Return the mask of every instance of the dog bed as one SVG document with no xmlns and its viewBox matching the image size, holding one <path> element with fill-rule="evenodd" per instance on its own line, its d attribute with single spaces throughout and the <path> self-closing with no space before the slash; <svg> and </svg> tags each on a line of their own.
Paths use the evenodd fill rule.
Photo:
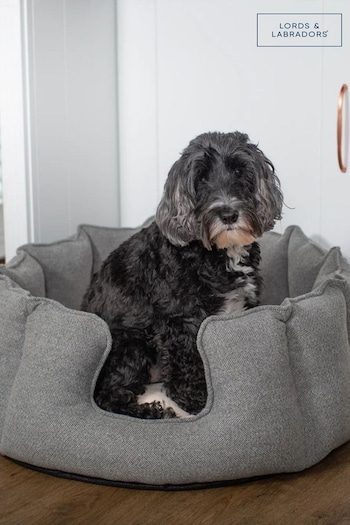
<svg viewBox="0 0 350 525">
<path fill-rule="evenodd" d="M 350 439 L 350 353 L 349 348 L 350 272 L 337 247 L 327 253 L 306 238 L 298 227 L 289 227 L 283 235 L 271 232 L 264 235 L 261 242 L 265 286 L 262 306 L 230 317 L 220 316 L 205 319 L 198 334 L 198 347 L 204 362 L 208 389 L 207 405 L 201 413 L 188 419 L 141 420 L 102 411 L 93 401 L 94 384 L 110 348 L 111 338 L 107 325 L 95 315 L 78 311 L 80 301 L 92 274 L 111 250 L 135 231 L 131 229 L 115 229 L 81 226 L 76 236 L 50 245 L 26 245 L 19 249 L 16 257 L 0 270 L 0 422 L 1 454 L 26 465 L 49 473 L 113 485 L 165 489 L 178 489 L 208 486 L 270 474 L 300 471 L 320 461 L 334 449 Z"/>
</svg>

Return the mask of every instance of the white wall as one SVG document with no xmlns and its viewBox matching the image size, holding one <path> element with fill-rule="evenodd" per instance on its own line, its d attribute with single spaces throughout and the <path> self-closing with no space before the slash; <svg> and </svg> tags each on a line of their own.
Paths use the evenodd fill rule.
<svg viewBox="0 0 350 525">
<path fill-rule="evenodd" d="M 249 133 L 276 165 L 286 197 L 284 226 L 293 223 L 301 224 L 307 234 L 326 242 L 343 244 L 344 231 L 329 220 L 331 182 L 336 175 L 334 138 L 329 139 L 326 130 L 335 131 L 333 111 L 335 96 L 342 82 L 348 82 L 343 65 L 350 50 L 344 35 L 343 49 L 301 48 L 256 48 L 256 14 L 261 8 L 261 1 L 219 0 L 0 0 L 0 37 L 3 44 L 13 39 L 11 47 L 2 44 L 1 97 L 1 122 L 2 132 L 4 168 L 5 226 L 9 258 L 17 245 L 27 241 L 50 242 L 74 233 L 78 224 L 85 222 L 110 226 L 139 224 L 155 212 L 168 170 L 192 137 L 204 131 L 240 129 Z M 303 10 L 319 12 L 333 5 L 343 13 L 348 0 L 332 0 L 326 7 L 325 0 L 305 0 Z M 264 11 L 281 11 L 280 0 L 264 0 Z M 335 79 L 330 94 L 328 86 L 330 78 Z M 296 4 L 293 0 L 286 3 L 284 10 Z M 344 177 L 341 182 L 343 189 L 349 186 Z M 328 74 L 329 63 L 337 69 Z"/>
<path fill-rule="evenodd" d="M 281 10 L 280 0 L 264 0 L 262 9 L 261 0 L 251 0 L 245 3 L 239 0 L 117 0 L 118 11 L 119 112 L 121 184 L 123 199 L 121 210 L 122 224 L 135 226 L 155 211 L 169 169 L 192 138 L 205 131 L 232 131 L 237 129 L 246 132 L 274 162 L 283 183 L 287 205 L 285 213 L 286 224 L 303 222 L 306 231 L 311 234 L 319 229 L 321 93 L 322 75 L 322 48 L 309 49 L 257 48 L 257 14 L 260 10 L 274 12 Z M 320 12 L 322 0 L 307 0 L 307 8 Z M 303 179 L 306 191 L 301 192 L 296 183 L 296 176 Z M 308 194 L 312 195 L 313 214 L 308 212 L 310 199 Z M 283 10 L 292 9 L 293 0 Z M 304 123 L 312 121 L 312 130 Z M 308 155 L 310 148 L 318 154 Z"/>
<path fill-rule="evenodd" d="M 339 245 L 350 261 L 350 237 L 347 233 L 350 217 L 347 201 L 350 188 L 349 173 L 341 173 L 337 164 L 336 135 L 337 97 L 342 84 L 349 83 L 350 42 L 346 35 L 350 14 L 350 2 L 346 0 L 304 0 L 299 4 L 294 0 L 250 0 L 246 2 L 239 0 L 117 0 L 118 11 L 119 117 L 121 184 L 123 199 L 121 210 L 122 224 L 135 226 L 154 213 L 169 169 L 191 139 L 204 131 L 231 131 L 236 129 L 246 132 L 261 148 L 274 164 L 281 181 L 286 203 L 282 222 L 276 225 L 277 232 L 292 224 L 299 224 L 306 234 L 326 246 Z M 310 46 L 276 47 L 261 47 L 257 45 L 257 13 L 275 13 L 295 13 L 296 20 L 303 19 L 302 13 L 311 13 L 311 21 L 319 13 L 343 13 L 343 44 L 327 48 L 327 41 Z M 344 111 L 344 121 L 349 121 L 349 106 Z M 349 142 L 344 140 L 344 151 L 349 151 Z M 318 23 L 329 24 L 326 17 Z"/>
<path fill-rule="evenodd" d="M 2 50 L 6 60 L 2 67 L 1 84 L 1 119 L 4 171 L 5 238 L 15 240 L 6 250 L 7 259 L 13 255 L 14 247 L 25 242 L 50 242 L 74 234 L 79 223 L 90 223 L 116 227 L 119 223 L 117 107 L 116 7 L 115 0 L 0 0 Z M 24 224 L 17 236 L 19 217 Z"/>
<path fill-rule="evenodd" d="M 31 238 L 28 196 L 26 152 L 26 135 L 24 111 L 25 103 L 24 89 L 25 83 L 22 59 L 22 37 L 20 0 L 0 0 L 0 118 L 1 156 L 3 183 L 3 196 L 6 203 L 4 207 L 5 249 L 6 254 L 10 257 L 15 253 L 16 247 L 26 242 Z"/>
<path fill-rule="evenodd" d="M 31 98 L 31 115 L 33 175 L 34 241 L 45 242 L 65 237 L 75 232 L 77 224 L 85 222 L 116 227 L 119 220 L 117 164 L 117 107 L 115 22 L 115 0 L 28 0 L 30 94 Z"/>
<path fill-rule="evenodd" d="M 121 210 L 121 223 L 125 226 L 136 226 L 142 223 L 145 219 L 154 214 L 159 198 L 160 175 L 158 165 L 158 145 L 159 141 L 158 118 L 158 109 L 159 99 L 157 72 L 157 19 L 156 4 L 154 0 L 137 1 L 133 0 L 117 0 L 117 21 L 118 77 L 119 117 L 120 171 Z"/>
</svg>

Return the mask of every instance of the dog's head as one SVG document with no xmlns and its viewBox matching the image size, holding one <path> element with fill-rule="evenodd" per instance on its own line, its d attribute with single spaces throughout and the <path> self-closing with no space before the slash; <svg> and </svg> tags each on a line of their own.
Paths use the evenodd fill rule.
<svg viewBox="0 0 350 525">
<path fill-rule="evenodd" d="M 165 186 L 163 196 L 157 210 L 156 221 L 164 236 L 175 245 L 184 246 L 194 240 L 201 240 L 206 249 L 211 249 L 214 243 L 219 248 L 248 245 L 274 226 L 276 220 L 281 218 L 283 199 L 279 181 L 275 173 L 273 165 L 258 147 L 250 142 L 247 134 L 235 133 L 205 133 L 193 140 L 170 170 Z"/>
</svg>

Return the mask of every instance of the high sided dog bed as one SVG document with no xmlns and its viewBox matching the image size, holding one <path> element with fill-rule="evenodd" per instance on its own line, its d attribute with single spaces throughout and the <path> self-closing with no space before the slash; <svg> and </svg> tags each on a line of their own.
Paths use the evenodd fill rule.
<svg viewBox="0 0 350 525">
<path fill-rule="evenodd" d="M 92 273 L 113 248 L 132 234 L 134 230 L 100 228 L 83 225 L 74 238 L 49 245 L 28 245 L 19 249 L 16 257 L 0 270 L 0 417 L 1 454 L 43 471 L 104 483 L 163 488 L 184 488 L 202 486 L 270 474 L 300 471 L 320 461 L 332 450 L 350 439 L 350 431 L 349 268 L 336 247 L 326 253 L 307 239 L 298 227 L 289 227 L 284 234 L 266 233 L 261 241 L 265 288 L 262 306 L 231 317 L 212 317 L 205 320 L 198 333 L 198 347 L 204 361 L 208 390 L 207 405 L 201 413 L 189 419 L 141 420 L 105 412 L 96 406 L 93 400 L 94 385 L 110 347 L 111 339 L 107 325 L 98 317 L 77 310 Z"/>
</svg>

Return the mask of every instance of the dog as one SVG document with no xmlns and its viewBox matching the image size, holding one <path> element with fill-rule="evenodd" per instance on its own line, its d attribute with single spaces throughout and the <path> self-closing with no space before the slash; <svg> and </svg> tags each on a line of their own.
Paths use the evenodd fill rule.
<svg viewBox="0 0 350 525">
<path fill-rule="evenodd" d="M 156 214 L 155 221 L 123 243 L 109 255 L 93 278 L 83 300 L 82 310 L 96 314 L 106 321 L 112 334 L 112 347 L 98 378 L 94 395 L 97 405 L 108 411 L 146 419 L 154 418 L 159 419 L 196 415 L 206 406 L 207 392 L 204 366 L 196 345 L 198 329 L 205 318 L 212 315 L 233 314 L 258 305 L 263 281 L 259 273 L 260 251 L 257 239 L 280 219 L 283 199 L 280 183 L 272 163 L 257 146 L 250 142 L 248 135 L 237 131 L 230 133 L 211 132 L 202 134 L 190 142 L 170 170 Z M 163 384 L 162 390 L 174 403 L 168 405 L 164 398 L 147 402 L 146 385 L 158 381 Z"/>
</svg>

